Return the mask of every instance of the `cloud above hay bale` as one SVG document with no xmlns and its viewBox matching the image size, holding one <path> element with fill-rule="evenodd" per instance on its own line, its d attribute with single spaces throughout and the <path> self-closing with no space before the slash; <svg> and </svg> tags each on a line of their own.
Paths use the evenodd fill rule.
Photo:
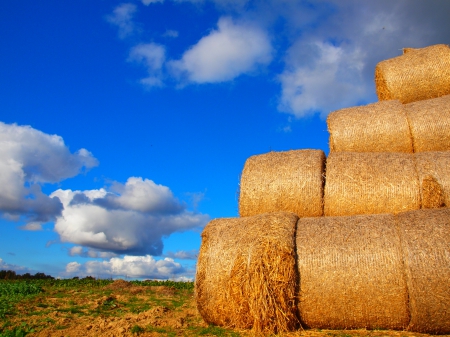
<svg viewBox="0 0 450 337">
<path fill-rule="evenodd" d="M 259 28 L 248 24 L 234 22 L 230 17 L 223 17 L 218 21 L 217 29 L 212 31 L 209 35 L 203 37 L 197 43 L 184 53 L 180 60 L 169 62 L 169 66 L 177 77 L 185 79 L 189 82 L 200 83 L 212 83 L 228 81 L 233 79 L 242 74 L 251 73 L 259 66 L 268 64 L 272 59 L 272 48 L 270 40 L 267 34 Z"/>
<path fill-rule="evenodd" d="M 206 215 L 188 211 L 187 206 L 174 197 L 169 188 L 155 184 L 152 180 L 130 177 L 125 184 L 115 183 L 110 190 L 103 189 L 83 191 L 57 190 L 51 196 L 58 197 L 64 205 L 64 210 L 55 223 L 55 230 L 60 236 L 61 241 L 73 243 L 100 251 L 118 254 L 125 254 L 140 255 L 144 254 L 161 255 L 163 247 L 162 239 L 176 232 L 191 230 L 203 227 L 210 218 Z"/>
<path fill-rule="evenodd" d="M 7 124 L 0 122 L 0 184 L 2 188 L 0 192 L 0 212 L 7 217 L 18 220 L 22 216 L 26 217 L 31 224 L 27 229 L 38 229 L 35 223 L 49 221 L 61 213 L 63 206 L 58 198 L 44 194 L 41 190 L 41 185 L 48 183 L 57 183 L 98 165 L 97 159 L 88 151 L 83 148 L 72 154 L 60 136 L 46 134 L 29 126 L 21 126 L 14 124 Z"/>
</svg>

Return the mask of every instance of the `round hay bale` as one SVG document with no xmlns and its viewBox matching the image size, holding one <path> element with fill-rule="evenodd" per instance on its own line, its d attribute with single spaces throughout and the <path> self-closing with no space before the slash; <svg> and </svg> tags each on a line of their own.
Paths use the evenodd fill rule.
<svg viewBox="0 0 450 337">
<path fill-rule="evenodd" d="M 405 109 L 407 114 L 413 140 L 414 152 L 437 151 L 446 151 L 450 150 L 450 95 L 446 95 L 441 97 L 410 103 L 405 105 Z"/>
<path fill-rule="evenodd" d="M 404 274 L 400 240 L 395 224 L 394 216 L 390 214 L 338 217 L 306 218 L 299 219 L 296 237 L 299 275 L 300 279 L 298 308 L 302 325 L 312 328 L 331 329 L 375 328 L 390 329 L 404 329 L 409 323 L 407 287 Z"/>
<path fill-rule="evenodd" d="M 417 170 L 421 187 L 422 208 L 438 208 L 445 205 L 450 206 L 450 151 L 434 151 L 432 152 L 423 152 L 414 154 L 416 161 Z"/>
<path fill-rule="evenodd" d="M 450 328 L 450 208 L 441 208 L 443 209 L 413 211 L 399 214 L 396 218 L 401 233 L 407 283 L 409 292 L 409 302 L 411 319 L 408 329 L 412 331 L 437 334 L 450 334 Z"/>
<path fill-rule="evenodd" d="M 406 103 L 438 97 L 450 94 L 450 49 L 447 45 L 439 44 L 420 49 L 410 50 L 400 56 L 379 62 L 375 69 L 375 82 L 377 95 L 380 101 L 386 100 L 399 99 L 402 103 Z"/>
<path fill-rule="evenodd" d="M 365 106 L 361 106 L 342 109 L 331 113 L 327 119 L 328 130 L 330 134 L 330 152 L 402 152 L 411 153 L 413 152 L 411 135 L 405 111 L 402 104 L 397 100 L 391 100 L 370 104 Z"/>
<path fill-rule="evenodd" d="M 270 152 L 266 154 L 253 156 L 247 159 L 241 177 L 239 203 L 239 210 L 240 216 L 251 216 L 268 212 L 285 211 L 295 213 L 299 216 L 321 216 L 323 212 L 323 180 L 325 157 L 324 151 L 319 150 L 294 150 L 282 152 Z"/>
<path fill-rule="evenodd" d="M 395 213 L 416 209 L 420 209 L 421 203 L 419 182 L 415 166 L 413 154 L 399 153 L 366 153 L 344 152 L 335 152 L 330 154 L 327 160 L 325 189 L 324 196 L 324 213 L 328 216 L 336 216 L 366 214 Z"/>
<path fill-rule="evenodd" d="M 205 228 L 202 234 L 202 242 L 198 259 L 195 286 L 195 293 L 198 310 L 206 322 L 222 326 L 237 328 L 253 328 L 254 331 L 272 333 L 294 330 L 298 327 L 296 296 L 298 281 L 295 253 L 295 231 L 298 218 L 295 214 L 279 212 L 241 218 L 216 219 L 210 222 Z"/>
</svg>

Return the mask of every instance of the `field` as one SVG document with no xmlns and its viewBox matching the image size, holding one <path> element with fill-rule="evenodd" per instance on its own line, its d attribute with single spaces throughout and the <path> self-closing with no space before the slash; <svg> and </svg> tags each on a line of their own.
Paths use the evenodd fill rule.
<svg viewBox="0 0 450 337">
<path fill-rule="evenodd" d="M 188 282 L 156 281 L 139 281 L 75 279 L 76 280 L 34 280 L 0 281 L 0 337 L 41 336 L 154 336 L 227 336 L 234 337 L 252 335 L 247 331 L 241 331 L 211 326 L 205 323 L 197 312 L 193 295 L 193 283 Z M 392 337 L 429 336 L 424 334 L 395 331 L 377 330 L 373 331 L 361 330 L 344 331 L 320 330 L 301 330 L 282 336 L 331 337 L 363 337 L 388 336 Z"/>
</svg>

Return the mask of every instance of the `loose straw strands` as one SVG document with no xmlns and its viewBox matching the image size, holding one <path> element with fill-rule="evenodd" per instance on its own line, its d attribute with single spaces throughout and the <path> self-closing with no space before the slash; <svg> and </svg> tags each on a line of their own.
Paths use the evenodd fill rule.
<svg viewBox="0 0 450 337">
<path fill-rule="evenodd" d="M 403 211 L 419 209 L 421 205 L 419 181 L 417 175 L 413 155 L 404 153 L 366 153 L 344 152 L 335 152 L 330 154 L 327 160 L 325 189 L 324 196 L 324 213 L 328 216 L 336 216 L 366 214 L 397 213 Z"/>
<path fill-rule="evenodd" d="M 299 311 L 302 325 L 313 328 L 336 329 L 366 328 L 403 329 L 408 325 L 409 319 L 407 302 L 408 298 L 401 253 L 400 239 L 397 232 L 393 215 L 382 215 L 309 218 L 299 219 L 296 240 L 297 246 L 298 266 L 300 278 Z"/>
<path fill-rule="evenodd" d="M 406 271 L 407 282 L 409 291 L 409 302 L 411 318 L 408 330 L 413 331 L 440 334 L 450 334 L 450 209 L 444 208 L 436 210 L 424 210 L 408 212 L 399 214 L 396 218 L 402 237 L 403 253 Z"/>
<path fill-rule="evenodd" d="M 404 103 L 408 103 L 442 96 L 450 94 L 450 48 L 446 45 L 441 44 L 430 46 L 425 48 L 412 50 L 408 49 L 406 53 L 397 57 L 379 62 L 375 69 L 375 82 L 377 94 L 380 101 L 387 100 L 397 99 Z"/>
<path fill-rule="evenodd" d="M 241 216 L 250 216 L 269 212 L 286 211 L 295 213 L 299 216 L 321 216 L 323 212 L 323 179 L 325 159 L 325 153 L 320 150 L 294 150 L 296 151 L 274 152 L 253 156 L 247 159 L 241 176 L 239 206 L 239 212 Z"/>
<path fill-rule="evenodd" d="M 431 99 L 410 103 L 405 105 L 405 109 L 407 114 L 413 139 L 414 152 L 437 151 L 450 151 L 450 95 L 446 95 L 438 98 Z"/>
<path fill-rule="evenodd" d="M 243 328 L 252 328 L 256 332 L 282 332 L 296 329 L 298 325 L 296 302 L 296 293 L 298 282 L 295 253 L 295 231 L 298 217 L 292 213 L 278 212 L 243 218 L 216 219 L 210 222 L 205 228 L 202 234 L 202 243 L 198 260 L 195 286 L 197 307 L 206 322 L 228 327 Z"/>
</svg>

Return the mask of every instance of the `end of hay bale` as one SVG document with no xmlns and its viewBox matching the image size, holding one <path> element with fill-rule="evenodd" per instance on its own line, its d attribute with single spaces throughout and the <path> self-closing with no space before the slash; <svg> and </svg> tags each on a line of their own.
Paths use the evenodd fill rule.
<svg viewBox="0 0 450 337">
<path fill-rule="evenodd" d="M 427 176 L 422 179 L 421 183 L 422 189 L 422 208 L 439 208 L 444 206 L 445 204 L 444 190 L 434 177 L 430 176 Z"/>
<path fill-rule="evenodd" d="M 298 278 L 295 253 L 295 233 L 298 217 L 292 213 L 277 212 L 242 218 L 217 219 L 210 222 L 205 228 L 202 234 L 202 242 L 198 259 L 195 291 L 198 310 L 206 322 L 226 327 L 252 329 L 256 332 L 274 333 L 294 330 L 299 326 L 296 309 Z"/>
<path fill-rule="evenodd" d="M 382 63 L 378 63 L 375 68 L 375 74 L 374 78 L 376 90 L 376 93 L 378 97 L 379 101 L 393 100 L 393 96 L 391 92 L 388 87 L 387 81 L 385 76 L 385 72 L 383 69 L 383 65 Z"/>
<path fill-rule="evenodd" d="M 240 185 L 239 206 L 239 214 L 243 217 L 279 211 L 292 212 L 300 216 L 323 216 L 323 178 L 325 162 L 325 153 L 321 150 L 290 150 L 292 151 L 270 152 L 265 154 L 252 156 L 247 159 L 242 172 Z"/>
</svg>

